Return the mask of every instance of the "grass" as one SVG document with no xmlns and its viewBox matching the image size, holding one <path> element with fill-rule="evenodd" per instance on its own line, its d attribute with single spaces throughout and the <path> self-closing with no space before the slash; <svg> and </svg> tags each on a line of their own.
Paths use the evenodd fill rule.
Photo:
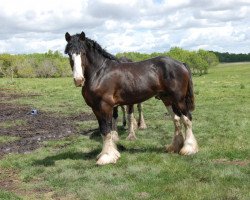
<svg viewBox="0 0 250 200">
<path fill-rule="evenodd" d="M 11 136 L 12 137 L 8 136 L 0 136 L 0 145 L 4 143 L 11 142 L 19 139 L 19 137 L 15 137 Z"/>
<path fill-rule="evenodd" d="M 250 199 L 250 170 L 249 166 L 250 160 L 250 127 L 249 123 L 250 115 L 250 63 L 223 64 L 211 69 L 207 75 L 194 77 L 194 85 L 196 97 L 196 109 L 193 114 L 193 130 L 200 147 L 200 152 L 193 156 L 182 156 L 174 154 L 166 154 L 163 146 L 171 142 L 173 131 L 173 124 L 164 117 L 165 108 L 158 100 L 152 99 L 144 103 L 144 113 L 148 129 L 136 132 L 138 140 L 133 142 L 126 141 L 126 131 L 120 129 L 121 140 L 118 145 L 122 157 L 117 164 L 100 167 L 95 165 L 95 158 L 101 150 L 101 139 L 95 132 L 93 137 L 76 135 L 56 141 L 46 141 L 43 147 L 29 154 L 11 154 L 4 157 L 0 160 L 0 171 L 12 170 L 17 171 L 17 190 L 0 190 L 0 199 L 113 199 L 190 199 L 194 200 L 205 199 Z M 79 89 L 74 87 L 71 79 L 16 79 L 13 85 L 9 85 L 7 79 L 0 79 L 0 88 L 7 88 L 25 94 L 40 94 L 31 99 L 27 96 L 10 102 L 31 105 L 39 110 L 52 111 L 59 114 L 70 115 L 74 113 L 91 112 L 82 99 Z M 79 130 L 98 128 L 95 121 L 75 123 Z M 0 182 L 7 178 L 0 176 Z"/>
<path fill-rule="evenodd" d="M 4 122 L 0 122 L 0 128 L 8 128 L 14 126 L 21 126 L 26 124 L 26 122 L 22 120 L 7 120 Z"/>
<path fill-rule="evenodd" d="M 22 78 L 20 79 L 15 79 L 11 85 L 9 79 L 1 79 L 0 83 L 0 87 L 3 91 L 7 91 L 17 93 L 21 93 L 24 97 L 16 100 L 12 100 L 13 103 L 28 104 L 32 106 L 38 110 L 50 111 L 55 112 L 62 114 L 71 114 L 75 112 L 79 113 L 84 111 L 91 112 L 91 108 L 87 107 L 83 99 L 78 97 L 81 96 L 81 88 L 75 88 L 72 79 L 68 78 L 59 78 L 55 79 L 51 78 L 42 79 L 36 78 L 28 79 Z"/>
<path fill-rule="evenodd" d="M 2 190 L 1 188 L 0 191 L 0 199 L 7 200 L 19 200 L 20 199 L 21 200 L 21 198 L 14 194 L 10 192 Z"/>
</svg>

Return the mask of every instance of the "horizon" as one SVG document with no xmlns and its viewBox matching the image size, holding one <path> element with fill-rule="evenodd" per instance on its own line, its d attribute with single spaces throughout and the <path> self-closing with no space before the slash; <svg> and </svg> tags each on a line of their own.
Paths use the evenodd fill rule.
<svg viewBox="0 0 250 200">
<path fill-rule="evenodd" d="M 63 52 L 56 50 L 54 51 L 49 49 L 47 52 L 38 52 L 24 53 L 20 53 L 14 54 L 16 53 L 11 54 L 13 53 L 4 52 L 0 52 L 0 55 L 6 54 L 13 55 L 13 56 L 15 55 L 19 56 L 17 55 L 24 55 L 41 54 L 45 54 L 49 53 L 50 50 L 52 54 L 53 54 L 57 52 L 58 52 L 64 56 L 64 57 L 68 57 L 66 56 L 68 55 Z M 118 52 L 114 54 L 110 53 L 115 56 L 118 54 L 129 53 L 135 53 L 144 54 L 151 55 L 149 54 L 159 53 L 159 54 L 168 52 L 171 50 L 169 49 L 168 51 L 160 52 L 153 52 L 145 53 L 133 51 L 122 52 Z M 210 50 L 200 49 L 196 49 L 198 50 L 187 50 L 190 51 L 194 51 L 203 50 L 215 53 L 226 54 L 226 53 L 231 54 L 239 55 L 240 54 L 246 55 L 250 54 L 250 52 L 248 53 L 236 53 L 226 52 L 222 52 Z M 188 49 L 184 49 L 182 50 L 186 50 Z"/>
</svg>

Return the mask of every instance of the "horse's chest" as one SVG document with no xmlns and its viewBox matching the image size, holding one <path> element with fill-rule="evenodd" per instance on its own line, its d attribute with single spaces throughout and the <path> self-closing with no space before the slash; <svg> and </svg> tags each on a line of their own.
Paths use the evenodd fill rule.
<svg viewBox="0 0 250 200">
<path fill-rule="evenodd" d="M 97 93 L 98 95 L 97 91 L 90 88 L 83 88 L 82 93 L 82 95 L 86 102 L 88 106 L 92 107 L 96 105 L 97 103 L 98 105 L 98 98 L 99 100 Z"/>
<path fill-rule="evenodd" d="M 92 96 L 88 90 L 89 89 L 84 88 L 82 91 L 82 95 L 85 100 L 85 102 L 86 102 L 88 106 L 92 106 L 93 101 Z"/>
</svg>

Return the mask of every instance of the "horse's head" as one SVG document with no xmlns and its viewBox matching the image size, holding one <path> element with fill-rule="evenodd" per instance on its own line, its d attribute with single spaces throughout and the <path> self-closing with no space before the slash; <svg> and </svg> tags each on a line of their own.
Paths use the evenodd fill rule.
<svg viewBox="0 0 250 200">
<path fill-rule="evenodd" d="M 87 64 L 86 50 L 86 46 L 85 42 L 86 38 L 85 37 L 85 33 L 83 32 L 80 34 L 72 35 L 72 36 L 67 32 L 66 31 L 65 37 L 67 44 L 65 49 L 65 53 L 69 55 L 70 64 L 72 69 L 73 73 L 74 82 L 77 87 L 81 87 L 84 86 L 85 79 L 84 76 L 84 70 Z"/>
</svg>

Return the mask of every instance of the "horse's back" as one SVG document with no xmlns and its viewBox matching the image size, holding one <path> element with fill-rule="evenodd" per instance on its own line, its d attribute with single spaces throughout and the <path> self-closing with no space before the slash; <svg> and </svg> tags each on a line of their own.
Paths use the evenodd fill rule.
<svg viewBox="0 0 250 200">
<path fill-rule="evenodd" d="M 168 69 L 175 68 L 179 68 L 184 70 L 185 71 L 186 71 L 186 67 L 185 67 L 184 63 L 181 62 L 170 57 L 166 56 L 158 56 L 156 57 L 155 57 L 141 61 L 135 62 L 130 62 L 122 63 L 123 66 L 130 67 L 138 67 L 145 68 L 150 67 L 161 68 L 170 68 Z"/>
<path fill-rule="evenodd" d="M 174 79 L 189 78 L 190 74 L 188 67 L 184 65 L 185 64 L 181 62 L 166 56 L 160 56 L 152 58 L 143 61 L 135 62 L 118 63 L 119 67 L 115 69 L 117 70 L 115 71 L 120 71 L 125 78 L 126 79 L 133 79 L 136 81 L 141 79 L 149 79 L 150 82 L 157 82 L 161 79 L 172 81 Z"/>
</svg>

